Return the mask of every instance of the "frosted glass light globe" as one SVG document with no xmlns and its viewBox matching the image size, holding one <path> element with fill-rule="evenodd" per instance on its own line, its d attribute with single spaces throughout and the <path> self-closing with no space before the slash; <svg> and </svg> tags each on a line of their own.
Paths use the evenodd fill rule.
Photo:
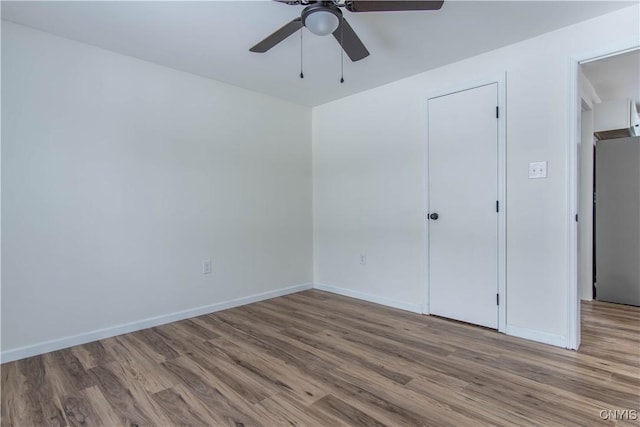
<svg viewBox="0 0 640 427">
<path fill-rule="evenodd" d="M 304 24 L 307 29 L 313 33 L 320 36 L 325 36 L 333 33 L 339 27 L 339 18 L 333 13 L 321 10 L 309 14 L 305 19 Z"/>
</svg>

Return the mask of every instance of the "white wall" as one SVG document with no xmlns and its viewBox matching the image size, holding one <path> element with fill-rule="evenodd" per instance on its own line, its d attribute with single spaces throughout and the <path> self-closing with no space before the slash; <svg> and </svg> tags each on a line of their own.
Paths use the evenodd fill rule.
<svg viewBox="0 0 640 427">
<path fill-rule="evenodd" d="M 0 360 L 1 358 L 2 328 L 2 317 L 1 313 L 2 301 L 2 291 L 1 293 L 2 285 L 2 229 L 1 225 L 2 221 L 2 199 L 1 195 L 2 169 L 2 152 L 1 148 L 2 142 L 0 137 Z M 2 105 L 1 100 L 0 102 L 0 135 L 2 135 L 2 122 L 1 118 L 2 110 Z M 1 66 L 0 67 L 0 100 L 2 96 L 2 84 L 1 86 L 2 73 Z M 0 18 L 0 36 L 3 26 L 2 21 Z M 2 51 L 1 46 L 1 37 L 0 40 L 0 56 Z M 0 60 L 0 65 L 1 65 L 1 58 Z"/>
<path fill-rule="evenodd" d="M 311 110 L 300 106 L 5 22 L 2 29 L 2 351 L 12 358 L 73 342 L 64 339 L 76 335 L 75 342 L 110 334 L 114 326 L 136 322 L 160 316 L 150 322 L 163 322 L 169 314 L 209 305 L 312 282 Z M 201 260 L 213 259 L 213 275 L 201 275 Z"/>
<path fill-rule="evenodd" d="M 560 345 L 567 344 L 568 228 L 567 140 L 569 132 L 570 57 L 608 49 L 615 50 L 638 43 L 638 6 L 627 9 L 355 95 L 313 109 L 314 217 L 314 268 L 315 282 L 373 299 L 416 308 L 424 301 L 426 277 L 425 165 L 426 119 L 425 104 L 429 95 L 447 88 L 459 89 L 480 78 L 507 74 L 507 333 Z M 549 161 L 549 179 L 528 180 L 527 175 L 528 161 Z M 365 267 L 358 263 L 361 252 L 369 256 Z"/>
<path fill-rule="evenodd" d="M 313 109 L 313 125 L 310 109 L 8 23 L 2 22 L 2 354 L 17 357 L 172 319 L 221 306 L 288 291 L 286 287 L 312 282 L 312 258 L 316 283 L 340 288 L 345 293 L 419 311 L 424 300 L 426 273 L 425 178 L 426 96 L 507 71 L 508 219 L 508 326 L 511 333 L 562 345 L 566 337 L 567 230 L 565 181 L 569 56 L 625 47 L 637 42 L 638 7 L 633 8 L 456 63 Z M 549 160 L 549 179 L 530 181 L 525 176 L 528 161 Z M 212 257 L 214 275 L 202 276 L 200 262 Z M 313 213 L 311 207 L 311 135 L 314 157 Z M 368 254 L 367 266 L 359 265 L 361 253 Z M 315 244 L 311 245 L 312 213 Z"/>
</svg>

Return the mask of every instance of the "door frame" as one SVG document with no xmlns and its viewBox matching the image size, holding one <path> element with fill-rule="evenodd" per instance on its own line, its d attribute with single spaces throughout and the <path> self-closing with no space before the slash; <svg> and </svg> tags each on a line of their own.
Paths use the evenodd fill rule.
<svg viewBox="0 0 640 427">
<path fill-rule="evenodd" d="M 498 307 L 498 331 L 506 334 L 507 302 L 506 269 L 506 232 L 507 210 L 506 177 L 507 170 L 506 153 L 506 125 L 507 111 L 506 92 L 507 74 L 505 72 L 483 78 L 461 83 L 447 89 L 429 93 L 424 104 L 426 117 L 426 137 L 424 155 L 423 200 L 424 208 L 426 259 L 425 258 L 426 274 L 422 308 L 423 314 L 430 314 L 429 297 L 430 284 L 429 279 L 429 240 L 428 236 L 429 224 L 426 216 L 429 211 L 429 134 L 428 130 L 429 100 L 440 97 L 492 84 L 497 84 L 497 89 L 499 116 L 497 120 L 498 140 L 497 158 L 498 172 L 498 195 L 500 206 L 500 212 L 498 212 L 498 292 L 500 296 L 500 303 Z"/>
<path fill-rule="evenodd" d="M 636 50 L 640 48 L 640 44 L 636 41 L 629 41 L 606 49 L 588 52 L 569 57 L 568 71 L 569 87 L 568 93 L 566 155 L 567 162 L 566 175 L 567 206 L 566 210 L 567 230 L 566 234 L 568 267 L 567 274 L 568 279 L 567 290 L 567 313 L 566 348 L 574 350 L 578 349 L 581 340 L 580 327 L 580 298 L 578 278 L 578 223 L 574 217 L 578 212 L 578 150 L 581 137 L 581 95 L 579 85 L 579 78 L 580 64 L 585 63 Z"/>
</svg>

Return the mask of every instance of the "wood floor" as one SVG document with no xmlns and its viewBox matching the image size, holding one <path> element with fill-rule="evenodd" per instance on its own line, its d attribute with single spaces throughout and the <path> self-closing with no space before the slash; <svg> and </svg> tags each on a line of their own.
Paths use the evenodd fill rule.
<svg viewBox="0 0 640 427">
<path fill-rule="evenodd" d="M 312 426 L 366 425 L 371 426 L 575 425 L 614 424 L 615 410 L 639 410 L 640 382 L 640 312 L 639 308 L 603 303 L 583 304 L 582 346 L 579 353 L 509 337 L 490 330 L 428 316 L 422 316 L 313 290 L 304 292 L 67 349 L 2 365 L 2 426 L 50 425 L 263 426 L 297 425 Z M 630 412 L 618 412 L 618 425 L 639 423 Z"/>
</svg>

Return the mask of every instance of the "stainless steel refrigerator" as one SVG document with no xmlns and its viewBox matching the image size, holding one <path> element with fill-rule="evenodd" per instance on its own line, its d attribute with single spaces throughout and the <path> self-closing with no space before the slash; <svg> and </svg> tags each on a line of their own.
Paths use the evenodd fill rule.
<svg viewBox="0 0 640 427">
<path fill-rule="evenodd" d="M 597 300 L 640 306 L 640 137 L 623 138 L 597 141 L 595 152 L 595 243 L 595 284 Z"/>
</svg>

